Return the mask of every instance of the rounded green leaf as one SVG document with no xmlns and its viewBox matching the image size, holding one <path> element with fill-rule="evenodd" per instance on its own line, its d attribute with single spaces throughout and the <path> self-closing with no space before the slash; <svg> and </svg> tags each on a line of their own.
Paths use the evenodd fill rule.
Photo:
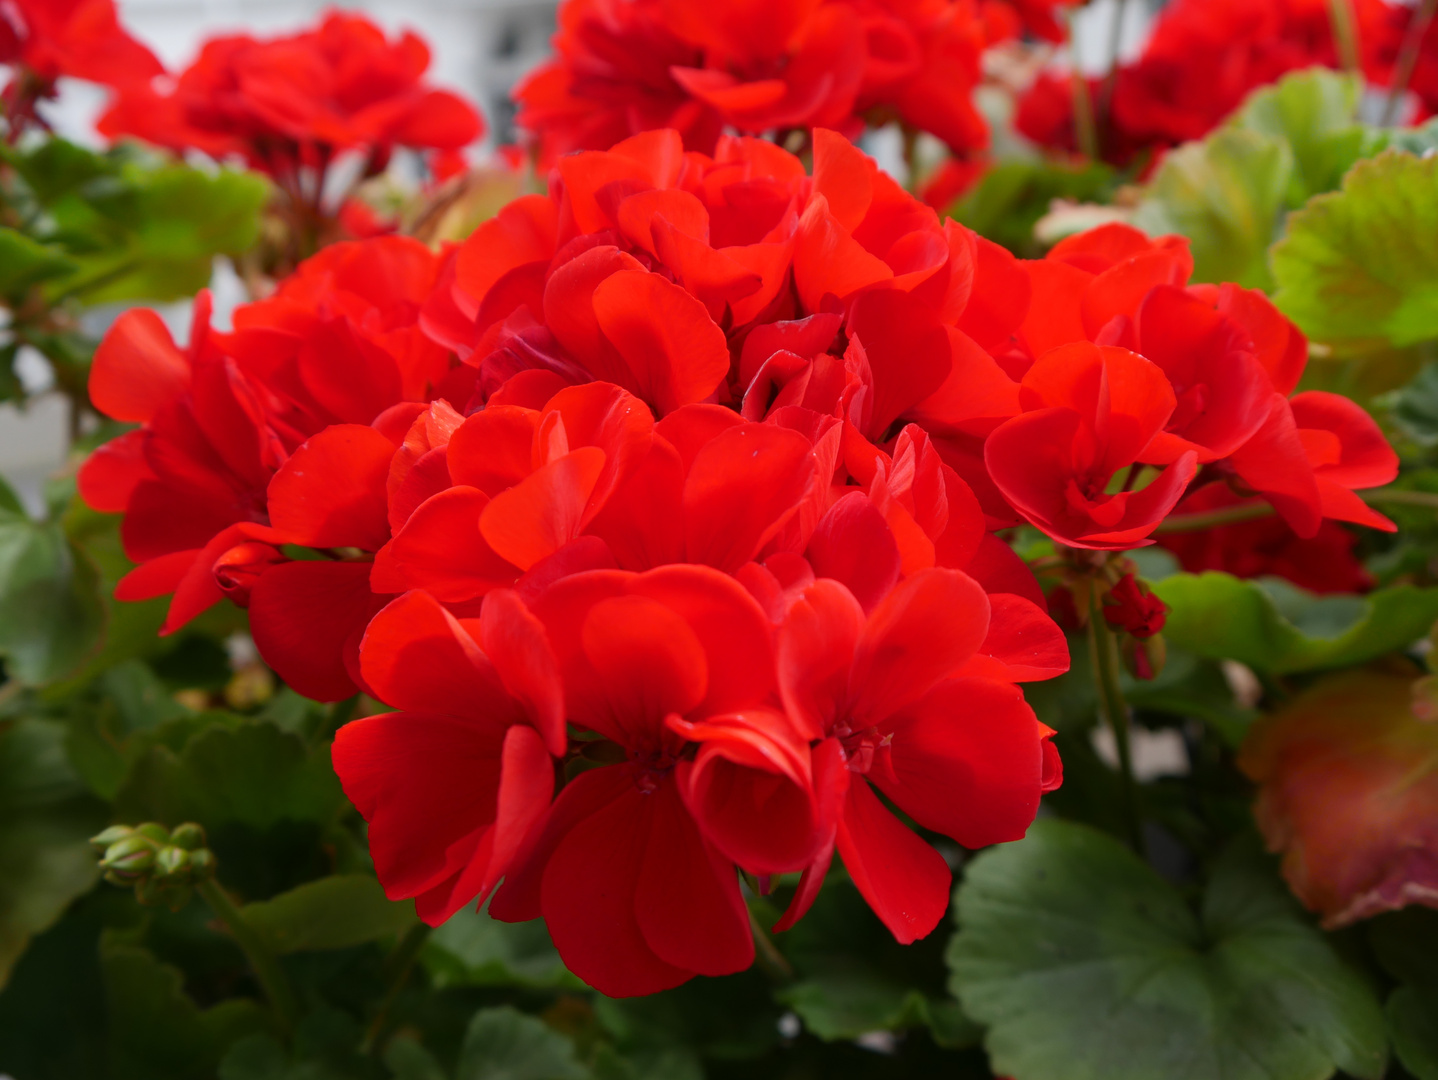
<svg viewBox="0 0 1438 1080">
<path fill-rule="evenodd" d="M 301 951 L 345 948 L 401 933 L 417 923 L 412 903 L 389 901 L 377 879 L 365 874 L 346 874 L 327 877 L 303 884 L 268 900 L 247 904 L 241 909 L 245 920 L 266 939 L 275 953 L 283 954 Z"/>
<path fill-rule="evenodd" d="M 1278 579 L 1242 580 L 1220 572 L 1177 574 L 1156 583 L 1153 591 L 1171 607 L 1163 634 L 1172 645 L 1211 659 L 1234 659 L 1258 670 L 1279 674 L 1354 665 L 1406 647 L 1426 634 L 1438 615 L 1438 588 L 1403 586 L 1381 589 L 1363 597 L 1347 595 L 1316 596 Z"/>
<path fill-rule="evenodd" d="M 1023 841 L 990 849 L 972 863 L 956 896 L 958 930 L 949 951 L 953 987 L 967 1014 L 988 1027 L 985 1043 L 995 1071 L 1025 1080 L 1321 1080 L 1339 1069 L 1366 1080 L 1382 1077 L 1387 1061 L 1382 1013 L 1371 990 L 1296 909 L 1265 858 L 1247 850 L 1233 851 L 1218 867 L 1196 915 L 1178 890 L 1117 841 L 1087 826 L 1042 819 Z"/>
<path fill-rule="evenodd" d="M 1273 249 L 1274 303 L 1310 337 L 1348 351 L 1365 351 L 1385 345 L 1402 347 L 1438 337 L 1438 247 L 1432 240 L 1438 233 L 1438 156 L 1419 157 L 1391 149 L 1350 169 L 1339 191 L 1316 197 L 1289 217 L 1286 235 Z"/>
</svg>

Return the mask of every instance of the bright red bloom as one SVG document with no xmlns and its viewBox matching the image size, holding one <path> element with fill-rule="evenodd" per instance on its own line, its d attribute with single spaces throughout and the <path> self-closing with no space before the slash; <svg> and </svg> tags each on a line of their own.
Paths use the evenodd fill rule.
<svg viewBox="0 0 1438 1080">
<path fill-rule="evenodd" d="M 197 301 L 188 348 L 180 351 L 155 313 L 138 308 L 123 315 L 103 340 L 91 368 L 90 393 L 97 408 L 113 418 L 143 425 L 98 449 L 80 470 L 80 493 L 97 509 L 126 513 L 121 533 L 127 555 L 140 565 L 120 582 L 116 596 L 131 601 L 175 592 L 163 632 L 173 632 L 228 593 L 247 603 L 260 568 L 278 560 L 252 543 L 291 542 L 272 533 L 267 491 L 277 472 L 307 439 L 334 424 L 366 425 L 399 401 L 423 402 L 454 363 L 447 351 L 417 334 L 418 301 L 435 283 L 438 260 L 416 241 L 389 238 L 333 247 L 303 266 L 271 299 L 237 310 L 233 335 L 210 331 L 207 293 Z M 352 482 L 348 447 L 333 460 L 331 477 Z M 363 532 L 320 544 L 363 547 L 369 536 Z M 218 562 L 226 566 L 222 584 L 212 573 Z"/>
<path fill-rule="evenodd" d="M 904 581 L 866 617 L 855 597 L 837 582 L 821 579 L 808 588 L 780 628 L 778 654 L 780 687 L 786 707 L 807 738 L 822 740 L 814 751 L 816 782 L 822 783 L 821 799 L 843 800 L 835 830 L 802 881 L 781 928 L 791 925 L 810 906 L 836 847 L 858 889 L 900 942 L 908 943 L 931 932 L 947 908 L 951 874 L 942 857 L 908 829 L 875 797 L 871 783 L 920 824 L 974 848 L 1021 837 L 1036 812 L 1040 793 L 1058 785 L 1058 757 L 1046 741 L 1051 732 L 1037 721 L 1016 686 L 988 679 L 979 651 L 990 633 L 990 603 L 980 586 L 962 573 L 931 568 Z"/>
<path fill-rule="evenodd" d="M 1130 350 L 1084 344 L 1052 349 L 1028 371 L 1021 386 L 1026 411 L 998 428 L 985 443 L 985 460 L 993 480 L 1010 503 L 1030 521 L 1060 541 L 1075 547 L 1120 550 L 1145 545 L 1149 534 L 1180 499 L 1196 471 L 1196 452 L 1186 451 L 1142 488 L 1134 491 L 1126 478 L 1117 492 L 1108 490 L 1117 473 L 1126 468 L 1135 477 L 1140 455 L 1170 419 L 1177 401 L 1160 368 Z"/>
<path fill-rule="evenodd" d="M 331 11 L 315 29 L 260 41 L 245 34 L 210 40 L 168 93 L 141 87 L 127 88 L 99 122 L 99 130 L 112 137 L 132 135 L 175 150 L 198 149 L 217 158 L 238 155 L 285 186 L 298 185 L 300 168 L 324 171 L 336 155 L 349 151 L 365 152 L 370 168 L 382 168 L 394 146 L 450 152 L 468 145 L 483 133 L 483 123 L 472 107 L 451 93 L 429 87 L 421 80 L 430 60 L 428 47 L 411 32 L 390 43 L 379 28 L 362 16 Z"/>
<path fill-rule="evenodd" d="M 723 127 L 756 134 L 822 127 L 858 133 L 865 115 L 896 117 L 965 151 L 986 144 L 988 132 L 971 99 L 986 35 L 983 23 L 968 0 L 790 0 L 761 7 L 751 2 L 708 5 L 692 0 L 645 0 L 621 4 L 608 0 L 570 0 L 560 7 L 555 59 L 530 76 L 516 91 L 520 124 L 536 134 L 545 161 L 578 149 L 606 150 L 627 137 L 666 126 L 681 131 L 687 149 L 713 154 Z"/>
<path fill-rule="evenodd" d="M 339 730 L 333 748 L 334 765 L 348 795 L 369 824 L 368 837 L 377 872 L 391 900 L 415 897 L 417 914 L 437 926 L 477 897 L 482 901 L 505 873 L 549 803 L 556 780 L 551 752 L 560 752 L 565 742 L 561 693 L 541 628 L 511 592 L 496 596 L 479 619 L 457 620 L 424 593 L 410 593 L 392 602 L 370 623 L 363 646 L 365 682 L 384 700 L 402 710 L 351 722 Z"/>
<path fill-rule="evenodd" d="M 1324 520 L 1313 538 L 1301 539 L 1283 519 L 1271 516 L 1240 523 L 1159 536 L 1158 543 L 1175 554 L 1186 571 L 1197 573 L 1216 569 L 1243 578 L 1278 575 L 1314 593 L 1367 592 L 1375 581 L 1353 554 L 1358 537 L 1332 520 Z M 1259 502 L 1240 498 L 1225 484 L 1210 484 L 1196 490 L 1175 508 L 1175 514 L 1201 513 Z"/>
<path fill-rule="evenodd" d="M 543 915 L 568 968 L 611 996 L 647 993 L 685 981 L 696 973 L 718 975 L 744 969 L 753 959 L 753 944 L 734 866 L 702 832 L 687 801 L 719 781 L 737 798 L 734 771 L 756 769 L 794 794 L 778 796 L 781 804 L 807 806 L 809 799 L 793 780 L 807 781 L 807 747 L 774 712 L 775 676 L 770 627 L 758 606 L 735 580 L 707 567 L 674 566 L 639 574 L 608 570 L 583 573 L 560 580 L 532 605 L 557 658 L 568 718 L 620 747 L 624 763 L 581 772 L 560 794 L 526 860 L 509 875 L 490 908 L 500 919 L 521 920 Z M 691 763 L 680 758 L 690 732 L 704 736 L 700 755 Z M 714 752 L 724 758 L 729 775 L 706 781 Z M 685 788 L 698 776 L 699 793 L 688 796 Z M 796 860 L 811 855 L 814 837 Z"/>
<path fill-rule="evenodd" d="M 113 0 L 12 0 L 0 10 L 0 63 L 24 67 L 28 76 L 47 85 L 64 75 L 114 87 L 142 84 L 163 72 L 163 67 L 147 47 L 129 35 L 120 25 Z"/>
</svg>

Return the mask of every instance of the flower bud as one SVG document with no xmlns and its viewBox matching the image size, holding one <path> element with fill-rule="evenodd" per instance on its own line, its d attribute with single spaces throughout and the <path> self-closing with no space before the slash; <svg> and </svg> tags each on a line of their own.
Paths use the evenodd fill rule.
<svg viewBox="0 0 1438 1080">
<path fill-rule="evenodd" d="M 212 852 L 206 848 L 201 848 L 189 853 L 189 865 L 191 881 L 200 881 L 213 875 L 216 861 Z"/>
<path fill-rule="evenodd" d="M 190 851 L 195 851 L 205 846 L 205 833 L 203 827 L 194 823 L 183 823 L 171 831 L 170 842 L 177 847 Z"/>
<path fill-rule="evenodd" d="M 231 548 L 221 555 L 213 566 L 214 578 L 220 589 L 237 607 L 248 608 L 251 588 L 265 570 L 287 559 L 275 546 L 255 541 L 248 541 Z"/>
<path fill-rule="evenodd" d="M 157 878 L 176 879 L 184 877 L 189 870 L 190 852 L 176 846 L 168 846 L 161 849 L 155 857 L 154 871 Z"/>
<path fill-rule="evenodd" d="M 170 829 L 161 824 L 152 822 L 148 822 L 135 827 L 134 832 L 139 835 L 147 838 L 160 845 L 167 844 L 171 841 Z"/>
<path fill-rule="evenodd" d="M 108 828 L 91 838 L 89 842 L 97 855 L 103 855 L 108 848 L 122 840 L 131 836 L 134 831 L 131 827 L 124 825 L 116 825 Z"/>
<path fill-rule="evenodd" d="M 1166 644 L 1161 634 L 1155 634 L 1150 637 L 1142 639 L 1126 635 L 1122 638 L 1121 649 L 1122 660 L 1126 669 L 1134 678 L 1146 681 L 1155 679 L 1162 673 L 1166 660 Z"/>
<path fill-rule="evenodd" d="M 133 881 L 153 868 L 155 858 L 155 846 L 149 838 L 139 835 L 131 835 L 113 844 L 105 851 L 101 865 L 107 872 L 124 881 Z"/>
<path fill-rule="evenodd" d="M 1141 641 L 1161 632 L 1166 620 L 1168 606 L 1130 573 L 1125 573 L 1113 587 L 1103 601 L 1104 618 L 1113 628 L 1122 630 Z"/>
</svg>

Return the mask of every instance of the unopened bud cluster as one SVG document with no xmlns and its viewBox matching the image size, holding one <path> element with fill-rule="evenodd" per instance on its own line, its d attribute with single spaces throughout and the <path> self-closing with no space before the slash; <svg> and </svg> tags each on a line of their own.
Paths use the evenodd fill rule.
<svg viewBox="0 0 1438 1080">
<path fill-rule="evenodd" d="M 145 823 L 137 826 L 115 825 L 91 838 L 91 845 L 100 856 L 100 864 L 106 880 L 116 885 L 134 887 L 137 899 L 144 904 L 163 904 L 177 910 L 189 901 L 192 886 L 214 875 L 215 857 L 206 846 L 203 827 L 193 823 L 182 824 L 172 830 L 158 823 Z"/>
</svg>

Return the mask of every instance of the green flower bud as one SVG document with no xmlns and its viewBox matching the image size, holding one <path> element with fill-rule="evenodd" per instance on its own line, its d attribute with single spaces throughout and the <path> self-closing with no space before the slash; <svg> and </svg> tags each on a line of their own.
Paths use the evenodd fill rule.
<svg viewBox="0 0 1438 1080">
<path fill-rule="evenodd" d="M 114 825 L 104 830 L 90 839 L 89 843 L 98 855 L 103 855 L 108 848 L 122 840 L 131 836 L 134 830 L 130 827 L 125 825 Z"/>
<path fill-rule="evenodd" d="M 190 853 L 182 848 L 171 846 L 166 846 L 159 851 L 155 860 L 155 873 L 158 878 L 175 879 L 184 877 L 188 873 L 190 858 Z"/>
<path fill-rule="evenodd" d="M 196 881 L 204 880 L 214 874 L 216 861 L 212 852 L 206 848 L 201 848 L 189 853 L 189 866 L 191 880 Z"/>
<path fill-rule="evenodd" d="M 150 822 L 141 824 L 135 828 L 134 832 L 150 839 L 160 845 L 168 844 L 171 840 L 170 830 L 162 824 Z"/>
<path fill-rule="evenodd" d="M 132 835 L 113 844 L 105 851 L 101 865 L 106 871 L 119 877 L 123 880 L 133 880 L 148 872 L 154 866 L 155 856 L 155 847 L 148 838 L 138 835 Z"/>
<path fill-rule="evenodd" d="M 175 846 L 191 851 L 204 847 L 206 839 L 204 829 L 199 825 L 191 822 L 179 825 L 171 832 L 170 841 Z"/>
</svg>

